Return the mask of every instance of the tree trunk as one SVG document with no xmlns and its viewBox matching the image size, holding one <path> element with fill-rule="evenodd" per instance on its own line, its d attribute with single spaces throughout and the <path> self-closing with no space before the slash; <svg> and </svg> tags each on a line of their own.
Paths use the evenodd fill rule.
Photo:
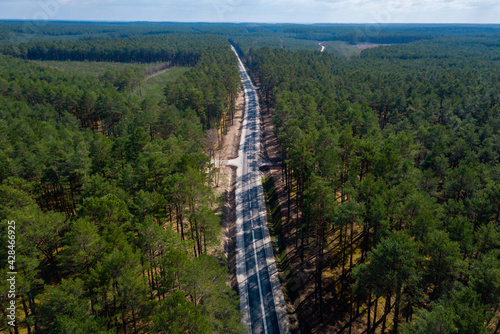
<svg viewBox="0 0 500 334">
<path fill-rule="evenodd" d="M 184 229 L 183 225 L 182 208 L 178 209 L 178 221 L 180 225 L 181 233 L 181 240 L 184 241 L 185 241 Z M 179 205 L 180 207 L 180 204 Z"/>
<path fill-rule="evenodd" d="M 371 333 L 375 333 L 375 332 L 377 325 L 376 318 L 377 318 L 378 300 L 379 299 L 376 295 L 375 299 L 374 312 L 373 320 L 373 324 Z"/>
<path fill-rule="evenodd" d="M 119 329 L 118 318 L 116 314 L 117 308 L 116 297 L 117 291 L 116 293 L 117 288 L 116 287 L 116 283 L 113 283 L 113 315 L 116 331 L 118 332 Z"/>
<path fill-rule="evenodd" d="M 26 302 L 23 295 L 21 298 L 21 300 L 22 304 L 24 313 L 25 313 L 26 325 L 28 333 L 29 334 L 31 334 L 31 328 L 27 320 L 29 316 L 29 313 L 26 304 Z"/>
<path fill-rule="evenodd" d="M 350 296 L 350 300 L 349 315 L 349 332 L 347 333 L 351 334 L 352 332 L 353 313 L 353 297 L 351 292 Z"/>
<path fill-rule="evenodd" d="M 353 236 L 354 222 L 355 221 L 351 220 L 350 229 L 350 266 L 349 270 L 352 270 L 353 266 Z"/>
<path fill-rule="evenodd" d="M 386 325 L 387 319 L 387 317 L 390 311 L 391 294 L 390 292 L 386 294 L 386 301 L 384 311 L 383 319 L 382 324 L 382 328 L 381 333 L 384 334 L 385 334 Z"/>
<path fill-rule="evenodd" d="M 13 325 L 14 330 L 14 334 L 19 334 L 17 323 L 14 327 Z M 11 327 L 10 325 L 9 327 Z M 10 329 L 9 330 L 10 332 Z"/>
<path fill-rule="evenodd" d="M 372 302 L 371 297 L 371 293 L 368 293 L 367 311 L 367 333 L 370 333 L 371 321 L 371 305 Z"/>
<path fill-rule="evenodd" d="M 499 332 L 500 328 L 500 320 L 499 320 L 495 329 L 494 333 L 492 334 L 497 334 Z"/>
<path fill-rule="evenodd" d="M 289 182 L 288 171 L 285 163 L 285 186 L 287 193 L 287 204 L 288 208 L 287 213 L 287 222 L 289 222 L 291 218 L 291 193 L 289 185 Z"/>
<path fill-rule="evenodd" d="M 343 295 L 342 291 L 344 291 L 345 270 L 345 248 L 343 234 L 343 225 L 341 225 L 340 228 L 340 240 L 339 240 L 341 256 L 341 295 Z"/>
<path fill-rule="evenodd" d="M 124 312 L 125 313 L 123 309 L 123 307 L 121 308 L 122 310 L 122 321 L 124 332 L 124 334 L 127 334 L 127 329 L 125 316 Z"/>
<path fill-rule="evenodd" d="M 401 286 L 400 283 L 397 289 L 395 310 L 394 317 L 394 321 L 393 319 L 394 324 L 393 333 L 396 334 L 398 333 L 399 312 L 400 308 L 401 292 Z"/>
<path fill-rule="evenodd" d="M 369 239 L 370 235 L 369 228 L 369 222 L 366 221 L 365 224 L 363 234 L 363 241 L 361 255 L 361 263 L 363 263 L 367 252 L 368 250 Z"/>
<path fill-rule="evenodd" d="M 37 314 L 35 311 L 35 307 L 36 307 L 34 298 L 32 297 L 31 292 L 28 296 L 28 302 L 30 310 L 30 312 L 34 319 L 34 324 L 33 324 L 35 334 L 38 330 L 38 327 L 36 319 Z"/>
<path fill-rule="evenodd" d="M 316 270 L 316 276 L 317 294 L 317 298 L 319 305 L 320 321 L 323 322 L 323 302 L 322 279 L 323 255 L 323 246 L 324 232 L 322 218 L 320 218 L 320 223 L 317 232 L 318 237 L 317 238 L 317 243 L 318 243 L 317 247 Z"/>
</svg>

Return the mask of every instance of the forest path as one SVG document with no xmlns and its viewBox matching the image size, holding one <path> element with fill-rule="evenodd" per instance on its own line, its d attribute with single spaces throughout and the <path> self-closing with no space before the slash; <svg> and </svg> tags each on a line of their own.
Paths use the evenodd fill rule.
<svg viewBox="0 0 500 334">
<path fill-rule="evenodd" d="M 176 68 L 176 66 L 173 66 L 165 68 L 158 70 L 153 70 L 153 72 L 149 74 L 146 75 L 143 80 L 144 82 L 150 79 L 151 78 L 155 77 L 164 73 L 174 68 Z"/>
</svg>

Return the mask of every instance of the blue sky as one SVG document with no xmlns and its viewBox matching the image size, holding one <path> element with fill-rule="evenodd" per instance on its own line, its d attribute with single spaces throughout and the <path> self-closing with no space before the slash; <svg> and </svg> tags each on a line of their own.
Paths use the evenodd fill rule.
<svg viewBox="0 0 500 334">
<path fill-rule="evenodd" d="M 0 19 L 27 19 L 121 21 L 172 21 L 195 22 L 249 22 L 332 23 L 500 23 L 500 0 L 322 0 L 140 0 L 0 0 Z"/>
</svg>

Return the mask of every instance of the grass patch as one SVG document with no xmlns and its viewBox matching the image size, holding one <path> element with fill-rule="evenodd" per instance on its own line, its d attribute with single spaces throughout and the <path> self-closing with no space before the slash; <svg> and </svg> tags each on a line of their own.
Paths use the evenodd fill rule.
<svg viewBox="0 0 500 334">
<path fill-rule="evenodd" d="M 326 47 L 325 52 L 328 52 L 336 54 L 340 56 L 348 58 L 355 57 L 359 57 L 361 53 L 361 51 L 350 44 L 342 41 L 327 41 L 322 44 Z"/>
<path fill-rule="evenodd" d="M 167 70 L 157 75 L 147 78 L 140 86 L 135 89 L 134 94 L 143 98 L 147 97 L 159 101 L 163 98 L 165 85 L 169 82 L 175 81 L 183 74 L 191 68 L 187 67 L 176 67 Z"/>
<path fill-rule="evenodd" d="M 112 72 L 118 72 L 126 69 L 130 69 L 143 71 L 145 75 L 157 72 L 159 74 L 146 76 L 143 82 L 135 88 L 134 95 L 144 98 L 148 97 L 158 102 L 163 98 L 164 94 L 163 90 L 167 82 L 176 81 L 181 75 L 190 69 L 189 67 L 176 67 L 166 70 L 158 72 L 158 70 L 166 66 L 168 64 L 158 63 L 146 63 L 142 64 L 136 63 L 104 62 L 76 61 L 32 61 L 40 65 L 51 68 L 74 75 L 98 77 L 109 71 Z"/>
</svg>

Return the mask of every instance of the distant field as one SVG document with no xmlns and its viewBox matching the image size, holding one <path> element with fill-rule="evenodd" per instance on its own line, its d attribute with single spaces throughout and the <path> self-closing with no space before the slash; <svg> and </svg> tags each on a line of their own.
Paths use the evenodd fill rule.
<svg viewBox="0 0 500 334">
<path fill-rule="evenodd" d="M 284 38 L 276 36 L 277 37 L 257 37 L 253 38 L 245 37 L 236 39 L 239 44 L 241 49 L 246 52 L 251 48 L 260 48 L 264 47 L 275 48 L 283 48 L 290 51 L 305 50 L 314 51 L 320 49 L 319 45 L 317 41 L 300 39 L 290 38 Z"/>
<path fill-rule="evenodd" d="M 305 50 L 312 51 L 316 51 L 320 50 L 320 47 L 318 42 L 313 40 L 308 40 L 289 38 L 285 38 L 284 40 L 283 38 L 283 43 L 286 50 L 292 51 Z"/>
<path fill-rule="evenodd" d="M 361 54 L 361 50 L 357 48 L 353 45 L 342 41 L 328 41 L 322 43 L 325 47 L 325 52 L 328 52 L 336 54 L 345 57 L 349 58 L 358 56 Z"/>
<path fill-rule="evenodd" d="M 291 38 L 269 37 L 257 37 L 253 38 L 244 37 L 236 39 L 241 49 L 246 53 L 251 48 L 260 48 L 264 47 L 275 48 L 283 48 L 290 51 L 306 50 L 311 51 L 318 51 L 321 49 L 320 45 L 320 41 L 303 39 Z M 361 48 L 343 41 L 327 41 L 322 43 L 325 47 L 324 52 L 334 53 L 336 55 L 349 58 L 359 56 L 361 53 Z"/>
<path fill-rule="evenodd" d="M 134 92 L 134 94 L 143 97 L 141 98 L 150 97 L 158 101 L 163 98 L 163 90 L 166 83 L 171 82 L 176 80 L 184 73 L 190 69 L 189 67 L 176 67 L 167 70 L 157 75 L 147 78 Z"/>
</svg>

